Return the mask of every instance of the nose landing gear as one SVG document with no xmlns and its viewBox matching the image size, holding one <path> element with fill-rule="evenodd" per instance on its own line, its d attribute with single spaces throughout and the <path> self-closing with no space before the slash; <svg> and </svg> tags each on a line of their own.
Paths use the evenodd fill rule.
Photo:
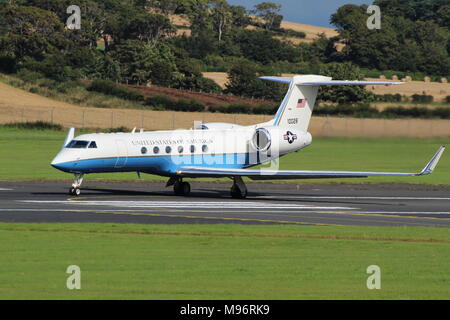
<svg viewBox="0 0 450 320">
<path fill-rule="evenodd" d="M 84 175 L 85 174 L 75 174 L 74 182 L 73 182 L 72 186 L 69 191 L 69 194 L 73 196 L 78 196 L 82 193 L 81 192 L 80 188 L 83 181 Z"/>
</svg>

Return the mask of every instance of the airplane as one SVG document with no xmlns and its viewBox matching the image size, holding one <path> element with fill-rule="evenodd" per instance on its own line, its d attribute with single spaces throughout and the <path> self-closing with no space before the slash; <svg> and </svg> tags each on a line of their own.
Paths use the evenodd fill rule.
<svg viewBox="0 0 450 320">
<path fill-rule="evenodd" d="M 445 149 L 444 145 L 440 147 L 432 158 L 420 172 L 414 173 L 338 171 L 308 171 L 278 170 L 277 165 L 279 158 L 293 152 L 298 152 L 312 144 L 312 137 L 308 130 L 309 125 L 320 86 L 349 85 L 365 86 L 370 85 L 396 85 L 402 82 L 332 80 L 332 78 L 318 75 L 297 75 L 292 77 L 260 77 L 264 80 L 288 84 L 289 88 L 273 119 L 267 122 L 248 126 L 226 123 L 202 123 L 189 130 L 155 131 L 147 132 L 142 129 L 136 133 L 136 128 L 130 133 L 102 133 L 81 135 L 75 138 L 75 128 L 70 128 L 61 150 L 51 162 L 51 166 L 64 172 L 74 174 L 74 181 L 69 191 L 70 195 L 79 196 L 84 175 L 93 173 L 132 172 L 158 175 L 169 178 L 166 187 L 173 186 L 175 195 L 188 196 L 191 190 L 190 184 L 183 179 L 187 178 L 231 178 L 233 182 L 230 192 L 232 198 L 245 199 L 248 193 L 243 177 L 255 180 L 309 179 L 332 178 L 365 178 L 375 176 L 420 176 L 432 173 Z M 270 168 L 251 168 L 263 164 L 270 165 Z"/>
</svg>

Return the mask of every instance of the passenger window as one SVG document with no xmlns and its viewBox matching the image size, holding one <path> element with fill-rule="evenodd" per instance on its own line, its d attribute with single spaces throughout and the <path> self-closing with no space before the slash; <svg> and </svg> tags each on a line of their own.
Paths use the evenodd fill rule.
<svg viewBox="0 0 450 320">
<path fill-rule="evenodd" d="M 191 153 L 194 153 L 196 149 L 194 145 L 191 145 L 190 149 Z"/>
<path fill-rule="evenodd" d="M 202 148 L 203 153 L 209 152 L 208 151 L 208 146 L 207 145 L 203 145 Z"/>
<path fill-rule="evenodd" d="M 95 141 L 92 141 L 89 146 L 88 148 L 95 148 L 96 150 L 97 146 Z"/>
<path fill-rule="evenodd" d="M 165 150 L 167 154 L 170 154 L 172 150 L 170 146 L 167 146 Z"/>
<path fill-rule="evenodd" d="M 160 147 L 154 147 L 153 152 L 155 154 L 159 154 L 160 149 L 158 148 Z"/>
<path fill-rule="evenodd" d="M 184 150 L 183 146 L 179 146 L 178 149 L 178 151 L 180 154 L 183 153 Z"/>
</svg>

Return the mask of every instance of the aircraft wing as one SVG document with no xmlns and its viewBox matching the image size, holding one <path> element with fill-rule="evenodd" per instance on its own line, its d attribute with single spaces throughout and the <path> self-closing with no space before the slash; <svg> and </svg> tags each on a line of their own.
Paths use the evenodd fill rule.
<svg viewBox="0 0 450 320">
<path fill-rule="evenodd" d="M 333 178 L 365 178 L 373 176 L 418 176 L 430 174 L 432 173 L 446 147 L 441 146 L 432 158 L 426 165 L 421 172 L 415 173 L 400 173 L 378 172 L 365 172 L 343 171 L 295 171 L 289 170 L 239 169 L 212 168 L 202 167 L 184 167 L 176 171 L 178 175 L 186 177 L 193 177 L 197 178 L 202 177 L 247 177 L 253 180 L 272 180 L 295 179 L 310 179 Z"/>
</svg>

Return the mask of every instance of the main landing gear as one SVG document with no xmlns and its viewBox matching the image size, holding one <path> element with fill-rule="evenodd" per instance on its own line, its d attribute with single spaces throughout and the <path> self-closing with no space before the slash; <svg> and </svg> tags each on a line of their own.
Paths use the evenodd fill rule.
<svg viewBox="0 0 450 320">
<path fill-rule="evenodd" d="M 173 185 L 175 195 L 182 196 L 187 196 L 190 194 L 191 190 L 190 184 L 188 182 L 184 182 L 183 183 L 182 178 L 170 178 L 166 186 L 168 187 Z"/>
<path fill-rule="evenodd" d="M 241 177 L 234 177 L 233 180 L 234 181 L 233 186 L 232 186 L 230 191 L 232 198 L 237 199 L 245 199 L 247 196 L 247 190 L 246 186 Z"/>
<path fill-rule="evenodd" d="M 173 177 L 168 180 L 166 187 L 173 186 L 175 195 L 182 196 L 189 196 L 191 189 L 189 182 L 183 182 L 182 178 L 177 177 Z M 232 198 L 237 199 L 245 199 L 248 193 L 246 186 L 241 177 L 233 177 L 233 185 L 230 191 Z"/>
<path fill-rule="evenodd" d="M 85 174 L 75 174 L 74 182 L 73 182 L 72 186 L 69 191 L 69 194 L 74 196 L 78 196 L 82 193 L 81 192 L 80 188 L 83 181 L 84 175 Z"/>
</svg>

